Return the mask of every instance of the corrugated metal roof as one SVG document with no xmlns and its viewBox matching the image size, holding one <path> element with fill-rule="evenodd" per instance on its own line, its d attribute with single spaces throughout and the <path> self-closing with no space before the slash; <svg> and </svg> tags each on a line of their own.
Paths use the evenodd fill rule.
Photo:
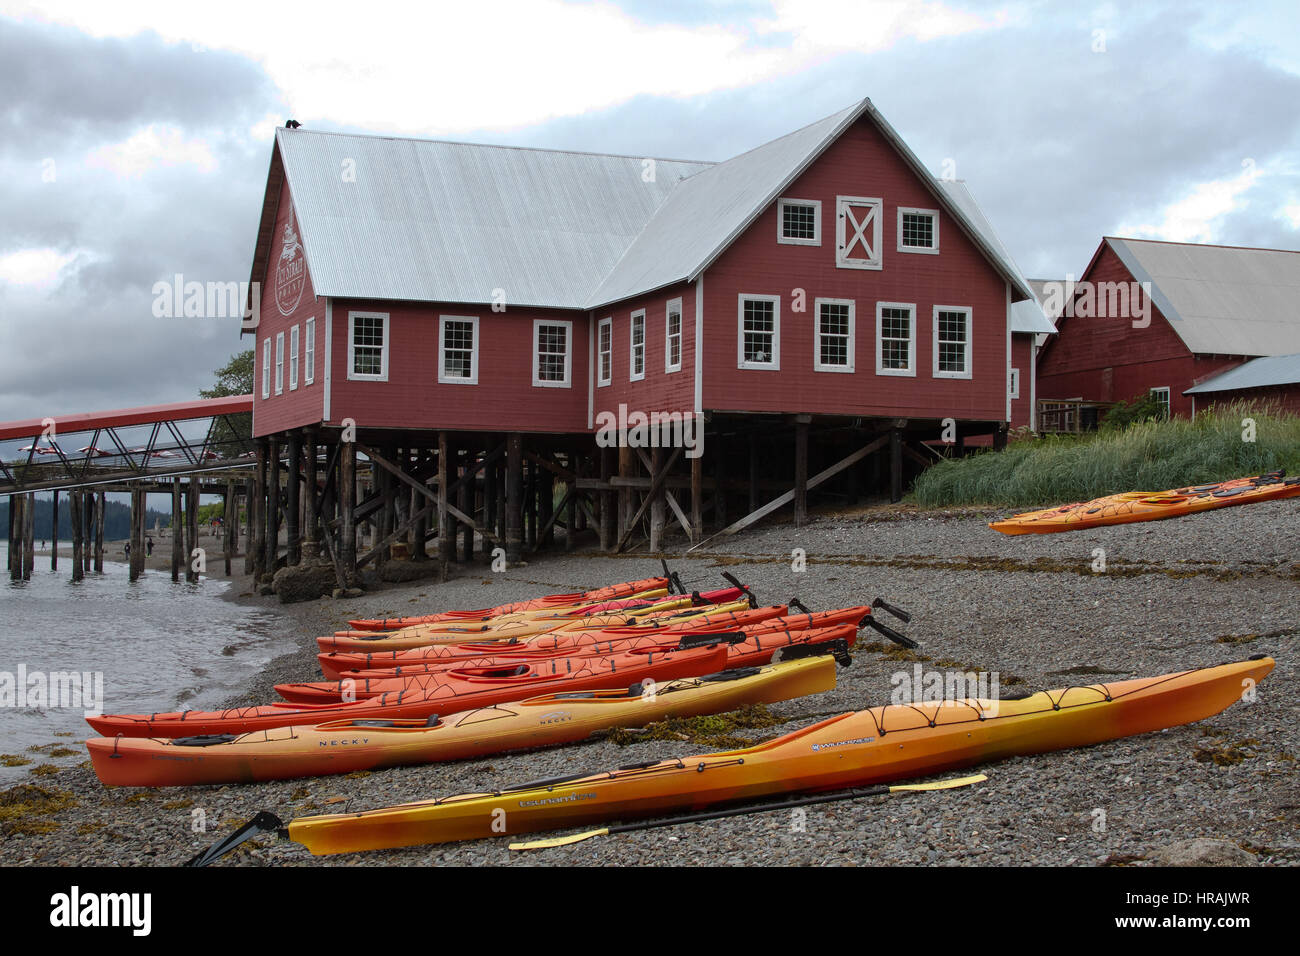
<svg viewBox="0 0 1300 956">
<path fill-rule="evenodd" d="M 1037 291 L 1024 277 L 1014 260 L 978 204 L 965 181 L 961 180 L 935 180 L 956 206 L 960 208 L 970 222 L 982 235 L 1001 261 L 1004 269 L 1017 276 L 1022 284 L 1026 285 L 1035 296 L 1012 303 L 1010 313 L 1011 330 L 1015 333 L 1029 333 L 1054 334 L 1057 330 L 1045 313 L 1036 297 Z"/>
<path fill-rule="evenodd" d="M 1283 385 L 1300 384 L 1300 353 L 1286 355 L 1255 358 L 1184 391 L 1184 394 L 1204 394 Z"/>
<path fill-rule="evenodd" d="M 277 136 L 316 292 L 327 296 L 451 302 L 488 302 L 502 288 L 508 305 L 580 307 L 681 179 L 711 164 L 656 159 L 653 181 L 644 181 L 642 158 L 280 129 Z M 343 174 L 355 168 L 354 182 Z"/>
<path fill-rule="evenodd" d="M 485 303 L 501 288 L 509 305 L 587 309 L 607 304 L 698 276 L 850 123 L 867 114 L 1012 286 L 1012 300 L 1031 299 L 1033 294 L 971 197 L 952 194 L 932 176 L 867 99 L 721 164 L 656 159 L 654 177 L 647 182 L 643 158 L 281 129 L 277 138 L 315 290 L 320 296 Z M 1025 312 L 1021 331 L 1051 331 Z"/>
<path fill-rule="evenodd" d="M 1300 341 L 1300 252 L 1110 238 L 1106 240 L 1138 282 L 1151 281 L 1154 302 L 1192 353 L 1257 356 L 1293 354 Z"/>
</svg>

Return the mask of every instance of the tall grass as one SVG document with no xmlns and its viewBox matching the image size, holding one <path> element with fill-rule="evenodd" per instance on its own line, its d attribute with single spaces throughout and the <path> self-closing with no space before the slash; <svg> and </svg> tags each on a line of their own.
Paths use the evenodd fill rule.
<svg viewBox="0 0 1300 956">
<path fill-rule="evenodd" d="M 1240 403 L 1204 411 L 1193 420 L 1147 421 L 1119 430 L 1102 431 L 1083 436 L 1051 436 L 1014 442 L 1001 452 L 990 451 L 936 465 L 920 475 L 913 487 L 911 499 L 926 507 L 970 504 L 1042 506 L 1084 500 L 1128 490 L 1152 491 L 1252 475 L 1284 467 L 1290 475 L 1300 471 L 1300 416 L 1279 414 L 1274 408 Z M 1254 441 L 1245 440 L 1244 418 L 1255 422 Z"/>
</svg>

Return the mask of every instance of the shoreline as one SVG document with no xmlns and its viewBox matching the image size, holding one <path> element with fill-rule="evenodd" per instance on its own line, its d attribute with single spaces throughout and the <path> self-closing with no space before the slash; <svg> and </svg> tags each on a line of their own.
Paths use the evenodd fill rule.
<svg viewBox="0 0 1300 956">
<path fill-rule="evenodd" d="M 865 603 L 879 595 L 915 615 L 902 631 L 922 643 L 916 652 L 856 650 L 835 691 L 770 707 L 788 722 L 748 734 L 767 737 L 806 725 L 815 717 L 888 701 L 892 678 L 917 666 L 979 668 L 1035 690 L 1164 673 L 1267 653 L 1278 661 L 1254 705 L 1241 704 L 1198 724 L 1079 749 L 981 765 L 990 780 L 977 788 L 809 809 L 806 832 L 790 832 L 787 820 L 761 815 L 593 841 L 520 858 L 497 840 L 317 858 L 298 845 L 264 836 L 225 862 L 259 865 L 674 864 L 765 865 L 834 864 L 1156 865 L 1172 843 L 1204 837 L 1227 841 L 1245 861 L 1271 865 L 1300 865 L 1294 798 L 1300 730 L 1289 694 L 1299 676 L 1300 507 L 1285 500 L 1183 518 L 1054 535 L 1007 538 L 983 527 L 993 510 L 870 509 L 818 516 L 805 528 L 771 523 L 685 555 L 664 554 L 691 588 L 715 587 L 723 570 L 738 574 L 767 604 L 797 596 L 814 609 Z M 0 846 L 0 863 L 177 864 L 264 808 L 288 816 L 374 807 L 544 777 L 709 751 L 688 740 L 620 744 L 600 740 L 553 749 L 350 775 L 233 786 L 141 790 L 103 787 L 84 763 L 23 781 L 66 793 L 77 805 L 32 818 L 54 828 L 13 835 Z M 252 593 L 238 557 L 225 598 L 275 614 L 277 637 L 292 640 L 297 649 L 271 661 L 228 704 L 265 702 L 274 683 L 315 678 L 315 636 L 345 625 L 348 618 L 474 607 L 658 573 L 658 556 L 577 551 L 541 555 L 527 566 L 494 575 L 482 564 L 454 566 L 451 579 L 385 586 L 357 598 L 288 605 Z M 204 835 L 191 832 L 192 813 L 201 808 L 210 824 Z M 1096 547 L 1106 549 L 1107 573 L 1090 571 Z M 807 571 L 790 568 L 794 548 L 807 551 Z M 170 568 L 170 550 L 156 545 L 153 559 Z M 1100 808 L 1109 824 L 1100 834 L 1092 826 Z"/>
</svg>

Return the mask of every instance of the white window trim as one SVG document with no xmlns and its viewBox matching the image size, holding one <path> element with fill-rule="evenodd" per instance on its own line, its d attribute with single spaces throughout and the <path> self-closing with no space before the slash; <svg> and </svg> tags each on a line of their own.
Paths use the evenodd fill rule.
<svg viewBox="0 0 1300 956">
<path fill-rule="evenodd" d="M 613 361 L 614 339 L 612 317 L 606 317 L 597 323 L 596 354 L 597 366 L 596 371 L 597 387 L 605 387 L 612 384 L 613 372 Z M 609 329 L 609 347 L 607 353 L 600 348 L 601 334 L 604 329 Z M 609 376 L 603 374 L 603 357 L 606 353 L 609 357 Z"/>
<path fill-rule="evenodd" d="M 306 319 L 304 333 L 303 364 L 303 382 L 304 386 L 313 384 L 315 380 L 315 340 L 316 318 Z"/>
<path fill-rule="evenodd" d="M 351 380 L 364 381 L 388 381 L 389 363 L 390 317 L 388 313 L 361 311 L 348 311 L 348 322 L 347 378 Z M 381 346 L 381 370 L 379 374 L 356 373 L 355 368 L 355 321 L 358 317 L 383 319 L 383 336 Z"/>
<path fill-rule="evenodd" d="M 1014 367 L 1010 369 L 1010 398 L 1017 401 L 1020 397 L 1020 382 L 1021 376 L 1020 369 Z"/>
<path fill-rule="evenodd" d="M 940 250 L 940 238 L 939 227 L 940 219 L 939 210 L 909 207 L 899 207 L 897 211 L 896 228 L 896 247 L 898 252 L 905 253 L 914 253 L 938 255 Z M 906 246 L 903 242 L 903 218 L 905 214 L 928 215 L 932 221 L 932 228 L 933 246 L 929 247 Z"/>
<path fill-rule="evenodd" d="M 631 313 L 629 328 L 629 381 L 639 381 L 645 379 L 648 340 L 647 335 L 646 310 L 642 309 Z M 637 348 L 635 342 L 635 329 L 638 319 L 640 320 L 641 334 L 641 372 L 636 372 L 636 358 Z"/>
<path fill-rule="evenodd" d="M 479 333 L 479 316 L 443 314 L 439 316 L 438 380 L 439 384 L 478 385 L 480 340 Z M 445 356 L 446 348 L 445 341 L 446 325 L 448 321 L 467 322 L 472 326 L 471 369 L 469 378 L 449 376 L 445 375 Z"/>
<path fill-rule="evenodd" d="M 881 244 L 883 209 L 883 200 L 879 198 L 867 197 L 837 196 L 836 203 L 836 268 L 875 270 L 883 270 L 883 252 Z M 848 206 L 874 206 L 873 224 L 871 230 L 870 246 L 875 252 L 875 259 L 846 258 L 847 242 Z"/>
<path fill-rule="evenodd" d="M 1166 419 L 1172 418 L 1171 389 L 1166 385 L 1161 387 L 1153 387 L 1149 389 L 1149 394 L 1159 397 L 1163 395 L 1163 402 L 1166 412 Z"/>
<path fill-rule="evenodd" d="M 684 326 L 683 299 L 679 297 L 668 301 L 665 310 L 665 373 L 681 372 L 684 353 Z M 678 361 L 674 364 L 671 360 L 672 337 L 671 333 L 670 316 L 675 309 L 678 315 L 678 330 L 677 334 L 678 346 Z"/>
<path fill-rule="evenodd" d="M 853 373 L 855 369 L 856 318 L 856 304 L 854 299 L 822 298 L 814 298 L 814 370 L 820 372 Z M 820 309 L 823 304 L 830 305 L 844 305 L 848 306 L 847 366 L 823 364 L 821 360 L 821 340 Z"/>
<path fill-rule="evenodd" d="M 967 306 L 934 305 L 933 310 L 933 339 L 932 374 L 933 378 L 958 379 L 973 379 L 973 310 Z M 966 317 L 966 328 L 964 358 L 964 372 L 939 371 L 939 311 L 964 313 Z"/>
<path fill-rule="evenodd" d="M 573 324 L 571 320 L 534 319 L 532 366 L 532 384 L 536 387 L 547 387 L 570 388 L 572 383 L 573 329 Z M 540 342 L 540 330 L 543 325 L 552 326 L 562 326 L 566 327 L 564 375 L 563 381 L 543 381 L 539 378 L 538 371 L 539 346 Z"/>
<path fill-rule="evenodd" d="M 284 376 L 285 340 L 284 331 L 276 333 L 275 344 L 275 381 L 274 394 L 281 395 L 284 391 Z"/>
<path fill-rule="evenodd" d="M 291 326 L 289 342 L 289 391 L 297 390 L 299 383 L 300 339 L 300 327 L 297 323 Z"/>
<path fill-rule="evenodd" d="M 262 359 L 262 399 L 269 399 L 271 392 L 271 338 L 268 337 L 263 340 Z"/>
<path fill-rule="evenodd" d="M 777 243 L 784 244 L 810 246 L 821 246 L 822 217 L 820 200 L 799 199 L 794 197 L 784 197 L 778 200 L 777 209 Z M 813 239 L 809 239 L 786 237 L 783 232 L 784 226 L 784 209 L 788 205 L 811 206 L 814 211 Z"/>
<path fill-rule="evenodd" d="M 916 377 L 917 309 L 915 303 L 889 302 L 876 302 L 876 374 L 888 376 Z M 911 315 L 908 355 L 908 368 L 904 369 L 883 368 L 883 349 L 882 332 L 883 312 L 885 308 L 907 309 Z"/>
<path fill-rule="evenodd" d="M 781 299 L 780 295 L 749 294 L 742 293 L 738 295 L 738 340 L 737 369 L 772 370 L 780 370 Z M 773 303 L 773 337 L 772 360 L 766 363 L 746 361 L 744 336 L 745 306 L 746 301 L 765 301 Z"/>
</svg>

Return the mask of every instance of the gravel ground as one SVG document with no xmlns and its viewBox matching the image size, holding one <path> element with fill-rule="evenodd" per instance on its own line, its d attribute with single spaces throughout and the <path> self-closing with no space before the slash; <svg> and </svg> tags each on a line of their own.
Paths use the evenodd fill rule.
<svg viewBox="0 0 1300 956">
<path fill-rule="evenodd" d="M 315 859 L 296 844 L 266 836 L 224 862 L 248 865 L 526 864 L 903 865 L 1151 865 L 1174 842 L 1206 836 L 1240 846 L 1259 865 L 1300 863 L 1296 757 L 1300 752 L 1300 711 L 1295 696 L 1300 639 L 1300 506 L 1289 500 L 1183 518 L 1058 535 L 1005 537 L 984 527 L 998 512 L 878 508 L 819 516 L 806 528 L 774 524 L 682 554 L 666 554 L 691 587 L 710 588 L 730 569 L 770 603 L 796 596 L 815 609 L 866 603 L 879 595 L 914 614 L 904 629 L 934 663 L 997 672 L 1004 687 L 1039 689 L 1157 674 L 1268 653 L 1279 661 L 1252 704 L 1240 704 L 1199 724 L 1071 751 L 1009 760 L 982 768 L 989 781 L 971 788 L 809 807 L 802 830 L 787 811 L 609 837 L 530 855 L 512 854 L 501 840 Z M 258 785 L 152 791 L 102 787 L 85 763 L 65 757 L 30 783 L 64 792 L 73 806 L 34 819 L 48 832 L 13 832 L 0 844 L 0 864 L 176 864 L 264 808 L 285 817 L 372 807 L 702 751 L 690 742 L 649 741 L 623 746 L 604 740 L 554 749 L 439 765 Z M 501 575 L 463 566 L 454 580 L 384 588 L 357 599 L 284 607 L 246 593 L 238 599 L 280 609 L 285 633 L 300 639 L 301 651 L 274 661 L 233 704 L 271 700 L 273 683 L 316 677 L 314 638 L 353 618 L 479 606 L 657 573 L 657 558 L 580 553 L 548 555 Z M 892 675 L 913 665 L 874 651 L 860 651 L 833 692 L 772 706 L 789 723 L 751 733 L 765 736 L 797 728 L 819 716 L 888 701 Z M 806 571 L 792 570 L 796 548 L 806 554 Z M 207 832 L 193 833 L 196 810 L 206 817 Z"/>
</svg>

